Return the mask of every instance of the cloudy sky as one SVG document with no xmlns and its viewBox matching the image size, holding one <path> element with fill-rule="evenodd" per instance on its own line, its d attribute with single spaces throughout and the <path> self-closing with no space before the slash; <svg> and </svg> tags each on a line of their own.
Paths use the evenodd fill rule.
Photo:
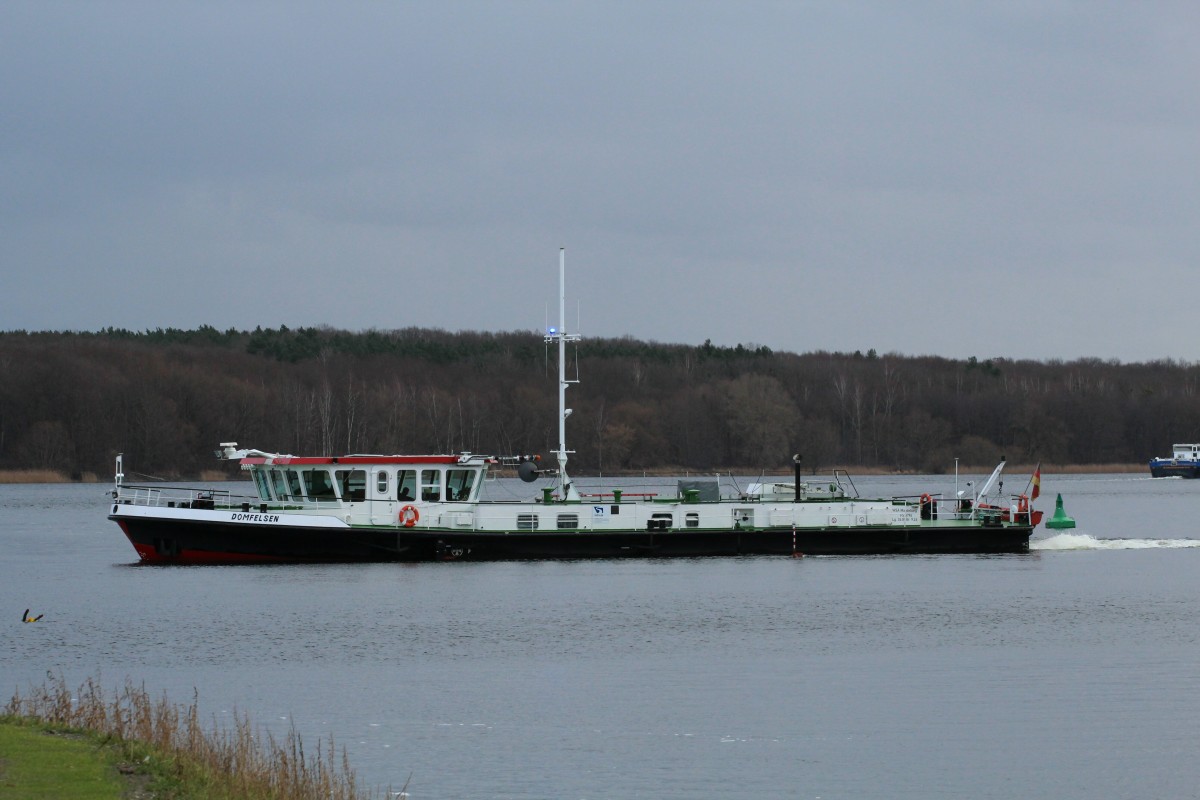
<svg viewBox="0 0 1200 800">
<path fill-rule="evenodd" d="M 567 247 L 569 316 L 585 336 L 627 336 L 673 343 L 764 344 L 779 351 L 827 350 L 1041 359 L 1200 360 L 1193 306 L 1200 290 L 1200 6 L 1194 3 L 1060 2 L 625 2 L 63 3 L 14 0 L 0 5 L 0 330 L 327 325 L 354 330 L 412 327 L 499 331 L 540 329 L 557 307 L 558 248 Z"/>
</svg>

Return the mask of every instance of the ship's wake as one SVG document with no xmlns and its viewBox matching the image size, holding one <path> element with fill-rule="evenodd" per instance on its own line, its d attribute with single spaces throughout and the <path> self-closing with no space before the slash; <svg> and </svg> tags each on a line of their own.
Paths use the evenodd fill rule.
<svg viewBox="0 0 1200 800">
<path fill-rule="evenodd" d="M 1043 539 L 1030 541 L 1030 550 L 1045 551 L 1080 550 L 1100 550 L 1196 548 L 1200 546 L 1200 539 L 1157 539 L 1145 538 L 1099 539 L 1085 534 L 1063 533 Z"/>
</svg>

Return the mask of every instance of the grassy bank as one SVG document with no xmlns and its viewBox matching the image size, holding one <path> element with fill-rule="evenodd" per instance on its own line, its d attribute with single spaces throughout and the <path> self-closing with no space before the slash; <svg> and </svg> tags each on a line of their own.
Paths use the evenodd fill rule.
<svg viewBox="0 0 1200 800">
<path fill-rule="evenodd" d="M 343 749 L 339 755 L 332 738 L 318 743 L 315 754 L 306 751 L 299 735 L 292 729 L 282 741 L 260 733 L 245 715 L 235 713 L 231 728 L 201 726 L 196 701 L 187 706 L 172 704 L 165 698 L 153 701 L 144 688 L 129 683 L 110 697 L 91 678 L 73 693 L 60 678 L 50 680 L 26 694 L 15 693 L 0 717 L 0 795 L 6 797 L 124 797 L 232 800 L 358 800 L 377 796 L 360 788 Z M 54 779 L 54 770 L 75 783 L 40 794 L 33 788 Z"/>
<path fill-rule="evenodd" d="M 124 794 L 125 784 L 114 756 L 93 738 L 21 720 L 0 720 L 0 796 L 14 800 L 66 797 L 88 800 L 119 800 Z"/>
</svg>

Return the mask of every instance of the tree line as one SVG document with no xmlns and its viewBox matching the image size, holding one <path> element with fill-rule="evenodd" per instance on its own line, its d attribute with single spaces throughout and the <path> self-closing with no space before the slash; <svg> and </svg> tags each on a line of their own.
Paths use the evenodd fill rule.
<svg viewBox="0 0 1200 800">
<path fill-rule="evenodd" d="M 426 329 L 353 332 L 324 328 L 224 330 L 206 326 L 193 330 L 66 332 L 0 332 L 0 468 L 109 474 L 117 452 L 139 473 L 167 477 L 188 477 L 217 465 L 212 454 L 219 442 L 231 441 L 268 451 L 313 455 L 357 453 L 549 453 L 557 447 L 557 353 L 537 332 L 454 332 Z M 753 346 L 677 345 L 620 338 L 583 340 L 571 357 L 567 371 L 582 382 L 568 390 L 568 445 L 579 474 L 651 469 L 748 470 L 787 468 L 795 452 L 814 470 L 835 465 L 940 472 L 961 463 L 985 466 L 1005 454 L 1010 461 L 1085 464 L 1140 462 L 1200 435 L 1200 365 L 1170 360 L 1128 364 L 1091 358 L 1066 362 L 827 352 L 789 353 Z"/>
</svg>

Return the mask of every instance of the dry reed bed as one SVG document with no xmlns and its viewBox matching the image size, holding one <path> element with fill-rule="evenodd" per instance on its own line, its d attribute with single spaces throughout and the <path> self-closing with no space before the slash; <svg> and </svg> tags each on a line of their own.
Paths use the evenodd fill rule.
<svg viewBox="0 0 1200 800">
<path fill-rule="evenodd" d="M 665 477 L 669 478 L 687 476 L 697 478 L 731 475 L 746 476 L 764 475 L 773 476 L 791 476 L 795 471 L 785 468 L 763 469 L 756 467 L 738 467 L 712 471 L 666 467 L 641 470 L 606 470 L 601 477 L 584 473 L 575 474 L 576 479 L 601 480 L 607 478 Z M 1031 474 L 1039 465 L 1043 475 L 1062 474 L 1092 474 L 1137 473 L 1146 471 L 1148 462 L 1089 464 L 1060 464 L 1048 462 L 1017 463 L 1008 461 L 1005 466 L 1005 475 Z M 806 466 L 801 472 L 804 479 L 826 476 L 837 470 L 844 470 L 855 476 L 925 475 L 929 473 L 912 470 L 904 470 L 883 466 L 836 465 L 821 467 L 815 471 Z M 988 475 L 996 468 L 996 462 L 976 465 L 959 464 L 959 473 L 965 475 Z M 948 470 L 938 474 L 953 474 L 953 463 Z M 516 477 L 514 470 L 511 474 L 501 473 L 504 477 Z"/>
<path fill-rule="evenodd" d="M 65 483 L 70 481 L 69 477 L 64 473 L 59 471 L 46 469 L 25 469 L 23 470 L 0 470 L 0 483 L 11 484 L 56 483 Z"/>
<path fill-rule="evenodd" d="M 62 677 L 49 677 L 41 686 L 32 688 L 26 696 L 17 691 L 2 712 L 7 716 L 29 719 L 53 725 L 88 731 L 119 742 L 147 744 L 161 755 L 174 761 L 173 770 L 181 780 L 211 781 L 211 796 L 246 798 L 294 798 L 298 800 L 358 800 L 377 796 L 360 789 L 343 748 L 339 757 L 331 734 L 326 744 L 319 741 L 315 754 L 306 753 L 300 736 L 292 727 L 282 741 L 257 731 L 246 715 L 234 711 L 231 729 L 214 723 L 206 731 L 200 722 L 196 697 L 189 706 L 173 704 L 164 697 L 154 701 L 143 687 L 130 683 L 108 698 L 96 680 L 90 678 L 73 694 Z"/>
<path fill-rule="evenodd" d="M 683 476 L 700 477 L 730 474 L 741 475 L 792 475 L 793 471 L 786 468 L 765 470 L 748 467 L 722 470 L 718 472 L 670 467 L 642 470 L 610 470 L 599 476 L 585 474 L 577 476 L 591 480 L 602 480 L 606 477 L 674 477 Z M 0 470 L 0 484 L 66 483 L 70 482 L 91 483 L 101 482 L 95 473 L 85 473 L 76 480 L 61 471 L 41 469 Z M 1068 464 L 1064 465 L 1045 463 L 1041 465 L 1044 474 L 1081 474 L 1136 473 L 1146 469 L 1146 462 L 1131 463 L 1089 464 Z M 232 475 L 223 470 L 202 470 L 195 478 L 181 477 L 174 479 L 179 481 L 220 482 L 247 482 L 244 477 Z M 896 469 L 885 467 L 842 466 L 823 468 L 814 474 L 827 475 L 835 469 L 844 469 L 855 475 L 889 475 L 898 474 Z M 984 465 L 960 465 L 959 472 L 965 474 L 990 474 L 996 464 Z M 1030 473 L 1035 469 L 1035 464 L 1008 464 L 1005 469 L 1011 474 Z M 506 477 L 515 477 L 515 471 L 508 473 L 497 469 L 497 474 Z"/>
</svg>

